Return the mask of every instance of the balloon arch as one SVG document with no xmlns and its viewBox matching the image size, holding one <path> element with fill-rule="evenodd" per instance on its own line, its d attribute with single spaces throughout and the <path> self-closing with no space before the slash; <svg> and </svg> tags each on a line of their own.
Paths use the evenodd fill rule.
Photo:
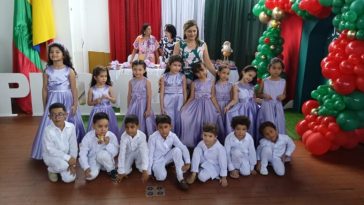
<svg viewBox="0 0 364 205">
<path fill-rule="evenodd" d="M 258 78 L 262 79 L 268 76 L 267 67 L 270 59 L 277 56 L 283 58 L 282 53 L 284 40 L 281 36 L 280 31 L 280 21 L 286 13 L 296 14 L 304 19 L 320 18 L 320 19 L 328 17 L 332 13 L 336 14 L 332 22 L 335 28 L 340 31 L 340 35 L 330 43 L 328 55 L 321 61 L 321 71 L 323 76 L 329 80 L 329 85 L 321 85 L 311 92 L 311 97 L 315 100 L 308 100 L 302 106 L 302 111 L 305 118 L 296 125 L 296 131 L 302 137 L 302 141 L 308 151 L 315 155 L 321 155 L 331 150 L 336 150 L 342 147 L 349 149 L 356 147 L 358 143 L 364 142 L 364 0 L 260 0 L 253 8 L 254 15 L 259 17 L 259 20 L 263 23 L 268 23 L 267 29 L 260 38 L 255 57 L 252 63 L 258 70 Z"/>
</svg>

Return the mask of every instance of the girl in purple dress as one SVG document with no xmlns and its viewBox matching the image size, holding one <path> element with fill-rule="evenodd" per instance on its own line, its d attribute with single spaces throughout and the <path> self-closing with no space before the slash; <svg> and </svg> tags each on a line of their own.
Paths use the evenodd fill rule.
<svg viewBox="0 0 364 205">
<path fill-rule="evenodd" d="M 78 97 L 76 85 L 76 73 L 73 67 L 68 50 L 62 45 L 58 43 L 52 43 L 48 48 L 48 59 L 47 66 L 43 74 L 43 83 L 42 96 L 44 109 L 44 113 L 39 127 L 33 143 L 31 157 L 35 159 L 42 159 L 42 142 L 44 134 L 44 130 L 51 122 L 48 109 L 50 105 L 57 102 L 64 104 L 68 113 L 67 121 L 72 123 L 75 125 L 78 142 L 80 142 L 85 134 L 84 126 L 78 106 Z"/>
<path fill-rule="evenodd" d="M 120 137 L 119 130 L 117 123 L 117 119 L 114 111 L 110 103 L 115 103 L 116 101 L 112 87 L 110 76 L 107 68 L 101 67 L 97 67 L 93 69 L 93 74 L 90 86 L 91 86 L 88 93 L 88 99 L 87 104 L 90 106 L 94 106 L 90 114 L 87 132 L 93 129 L 92 127 L 93 123 L 93 116 L 99 112 L 103 112 L 107 114 L 109 118 L 109 131 L 113 132 L 118 138 Z"/>
<path fill-rule="evenodd" d="M 259 92 L 258 92 L 260 96 L 263 100 L 257 121 L 259 124 L 266 121 L 272 121 L 276 126 L 279 134 L 285 134 L 285 117 L 282 102 L 286 97 L 286 81 L 280 77 L 280 75 L 284 69 L 284 65 L 282 60 L 278 58 L 272 58 L 268 67 L 268 71 L 271 76 L 263 80 L 259 88 Z"/>
<path fill-rule="evenodd" d="M 226 115 L 226 122 L 225 126 L 228 134 L 234 130 L 231 126 L 231 122 L 233 117 L 241 115 L 248 117 L 251 123 L 249 127 L 248 133 L 254 137 L 256 134 L 256 120 L 259 108 L 257 104 L 254 90 L 254 86 L 258 80 L 256 79 L 257 73 L 257 69 L 253 66 L 250 65 L 245 67 L 240 71 L 239 76 L 239 80 L 236 84 L 237 88 L 237 92 L 235 92 L 236 98 L 238 102 L 235 106 L 228 111 Z"/>
<path fill-rule="evenodd" d="M 220 109 L 220 112 L 222 116 L 222 123 L 218 125 L 218 129 L 219 137 L 220 142 L 223 143 L 228 133 L 227 133 L 225 128 L 226 120 L 226 112 L 238 101 L 233 97 L 237 95 L 233 93 L 236 92 L 236 86 L 233 85 L 233 83 L 229 82 L 229 77 L 230 71 L 229 67 L 225 66 L 220 66 L 217 73 L 216 78 L 215 91 L 216 99 Z"/>
<path fill-rule="evenodd" d="M 196 76 L 196 80 L 191 84 L 191 91 L 190 96 L 188 100 L 181 110 L 181 140 L 186 146 L 190 148 L 194 148 L 201 140 L 202 126 L 207 123 L 217 124 L 221 117 L 219 113 L 219 106 L 216 100 L 215 96 L 214 81 L 207 78 L 207 74 L 206 69 L 201 63 L 197 63 L 192 65 L 192 73 Z"/>
<path fill-rule="evenodd" d="M 137 116 L 139 120 L 139 129 L 143 132 L 148 136 L 152 134 L 156 129 L 155 121 L 155 117 L 152 111 L 151 106 L 151 99 L 152 95 L 151 86 L 151 82 L 147 79 L 146 66 L 145 62 L 142 60 L 135 60 L 132 64 L 132 68 L 133 78 L 129 82 L 128 88 L 127 105 L 128 109 L 125 115 L 129 115 L 133 114 Z M 120 133 L 123 133 L 125 130 L 125 124 L 123 121 L 122 126 Z"/>
<path fill-rule="evenodd" d="M 172 123 L 172 131 L 178 135 L 176 136 L 180 136 L 180 111 L 183 104 L 186 100 L 187 96 L 186 85 L 186 78 L 180 71 L 182 67 L 183 62 L 181 56 L 175 55 L 169 58 L 168 66 L 165 71 L 160 80 L 160 104 L 161 114 L 166 114 L 171 117 Z"/>
</svg>

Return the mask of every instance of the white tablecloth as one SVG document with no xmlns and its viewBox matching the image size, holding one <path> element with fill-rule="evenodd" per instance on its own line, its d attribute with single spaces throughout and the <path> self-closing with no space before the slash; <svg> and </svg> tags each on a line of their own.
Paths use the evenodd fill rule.
<svg viewBox="0 0 364 205">
<path fill-rule="evenodd" d="M 120 114 L 123 115 L 127 112 L 127 103 L 128 83 L 131 78 L 132 80 L 132 70 L 127 68 L 118 70 L 110 70 L 110 76 L 113 83 L 113 87 L 117 95 L 117 99 L 116 106 L 120 108 Z M 151 104 L 154 113 L 158 114 L 160 113 L 159 96 L 159 84 L 158 82 L 161 76 L 164 72 L 164 69 L 147 68 L 147 78 L 151 81 L 152 89 L 152 97 Z M 237 70 L 231 70 L 230 75 L 229 82 L 236 82 L 238 79 L 238 74 Z M 208 77 L 213 79 L 214 77 L 209 73 Z"/>
</svg>

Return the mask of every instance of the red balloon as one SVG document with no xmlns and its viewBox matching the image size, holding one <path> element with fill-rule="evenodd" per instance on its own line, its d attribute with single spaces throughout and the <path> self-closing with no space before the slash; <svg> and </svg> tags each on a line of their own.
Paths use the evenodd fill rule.
<svg viewBox="0 0 364 205">
<path fill-rule="evenodd" d="M 342 146 L 347 143 L 347 138 L 348 138 L 345 133 L 346 132 L 340 132 L 336 134 L 334 139 L 333 142 L 335 144 Z"/>
<path fill-rule="evenodd" d="M 337 62 L 333 61 L 328 61 L 327 64 L 326 62 L 322 68 L 322 73 L 325 78 L 333 79 L 337 79 L 341 74 L 339 68 L 339 64 Z"/>
<path fill-rule="evenodd" d="M 328 126 L 329 131 L 334 132 L 332 133 L 337 133 L 341 130 L 340 129 L 339 125 L 335 122 L 330 122 Z"/>
<path fill-rule="evenodd" d="M 327 140 L 332 141 L 334 140 L 335 136 L 335 134 L 333 132 L 329 131 L 324 134 L 324 135 Z"/>
<path fill-rule="evenodd" d="M 308 138 L 313 132 L 312 130 L 308 130 L 305 132 L 304 133 L 301 138 L 304 145 L 305 143 L 306 145 L 306 142 Z"/>
<path fill-rule="evenodd" d="M 334 122 L 336 122 L 335 118 L 331 116 L 326 116 L 328 117 L 324 117 L 322 121 L 322 125 L 323 123 L 327 128 L 329 124 L 329 123 Z"/>
<path fill-rule="evenodd" d="M 333 83 L 333 87 L 337 93 L 344 95 L 350 94 L 351 93 L 355 90 L 356 86 L 355 81 L 355 77 L 350 75 L 345 75 L 338 77 Z"/>
<path fill-rule="evenodd" d="M 303 120 L 298 123 L 297 124 L 295 128 L 296 128 L 296 132 L 301 136 L 303 135 L 303 133 L 309 129 L 308 126 L 308 122 L 304 120 Z"/>
<path fill-rule="evenodd" d="M 359 76 L 364 77 L 364 63 L 360 63 L 359 65 L 359 63 L 355 65 L 353 70 L 355 74 Z"/>
<path fill-rule="evenodd" d="M 306 142 L 306 149 L 314 155 L 320 155 L 324 154 L 329 150 L 331 146 L 331 142 L 325 138 L 322 134 L 318 132 L 313 132 L 308 138 Z"/>
<path fill-rule="evenodd" d="M 317 119 L 317 115 L 312 114 L 308 114 L 310 115 L 305 116 L 305 120 L 309 122 L 313 122 Z"/>
<path fill-rule="evenodd" d="M 357 77 L 356 80 L 356 85 L 357 89 L 363 92 L 364 92 L 364 76 L 362 77 Z"/>
<path fill-rule="evenodd" d="M 305 102 L 302 106 L 302 112 L 305 116 L 311 114 L 312 109 L 319 107 L 319 105 L 318 101 L 314 100 L 309 100 Z"/>
<path fill-rule="evenodd" d="M 350 56 L 349 54 L 347 61 L 353 65 L 356 65 L 360 63 L 361 61 L 360 56 L 359 56 L 355 54 L 351 54 Z"/>
<path fill-rule="evenodd" d="M 354 70 L 353 72 L 354 67 L 349 61 L 345 60 L 341 62 L 339 66 L 341 73 L 348 75 L 349 75 L 353 74 Z"/>
<path fill-rule="evenodd" d="M 322 124 L 318 126 L 318 130 L 321 134 L 325 135 L 328 131 L 328 128 L 324 125 Z"/>
<path fill-rule="evenodd" d="M 357 54 L 361 55 L 364 54 L 364 41 L 354 40 L 355 41 L 351 41 L 346 47 L 345 50 L 347 54 Z"/>
<path fill-rule="evenodd" d="M 358 143 L 358 140 L 352 137 L 348 137 L 348 138 L 345 144 L 343 144 L 343 147 L 346 149 L 352 149 L 356 147 Z"/>
<path fill-rule="evenodd" d="M 340 147 L 340 145 L 332 144 L 330 148 L 330 151 L 335 151 L 339 149 Z"/>
</svg>

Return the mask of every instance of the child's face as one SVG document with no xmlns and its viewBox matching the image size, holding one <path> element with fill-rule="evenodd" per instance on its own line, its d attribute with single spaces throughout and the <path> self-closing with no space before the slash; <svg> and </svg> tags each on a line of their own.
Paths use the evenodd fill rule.
<svg viewBox="0 0 364 205">
<path fill-rule="evenodd" d="M 247 126 L 245 125 L 238 124 L 234 129 L 234 133 L 237 138 L 239 139 L 243 139 L 245 137 L 247 130 Z"/>
<path fill-rule="evenodd" d="M 281 74 L 283 70 L 282 66 L 280 62 L 279 62 L 272 64 L 269 68 L 269 70 L 268 70 L 270 74 L 273 77 L 277 77 L 281 75 L 279 74 Z"/>
<path fill-rule="evenodd" d="M 167 123 L 159 123 L 157 126 L 157 128 L 163 138 L 165 138 L 169 135 L 169 131 L 170 133 L 172 126 L 171 128 L 171 124 Z"/>
<path fill-rule="evenodd" d="M 128 135 L 134 137 L 137 133 L 137 131 L 139 127 L 140 126 L 134 123 L 128 123 L 126 124 L 125 125 L 125 130 Z"/>
<path fill-rule="evenodd" d="M 224 68 L 220 71 L 218 71 L 218 74 L 221 80 L 224 81 L 228 81 L 230 72 L 230 69 L 228 68 Z"/>
<path fill-rule="evenodd" d="M 193 26 L 189 28 L 185 31 L 185 34 L 187 38 L 187 39 L 191 40 L 195 40 L 197 37 L 197 27 L 195 26 Z"/>
<path fill-rule="evenodd" d="M 263 131 L 263 134 L 264 138 L 265 138 L 273 142 L 277 142 L 276 141 L 278 138 L 278 134 L 277 130 L 272 127 L 265 127 Z"/>
<path fill-rule="evenodd" d="M 144 35 L 148 35 L 147 36 L 151 35 L 152 31 L 151 26 L 148 26 L 144 32 Z"/>
<path fill-rule="evenodd" d="M 98 84 L 104 85 L 107 81 L 107 72 L 105 71 L 101 72 L 100 73 L 98 76 L 94 76 L 94 78 Z"/>
<path fill-rule="evenodd" d="M 164 30 L 165 37 L 166 36 L 170 38 L 172 38 L 172 34 L 166 30 Z"/>
<path fill-rule="evenodd" d="M 93 124 L 93 127 L 97 136 L 105 136 L 108 130 L 108 126 L 109 122 L 107 119 L 101 119 L 97 121 Z"/>
<path fill-rule="evenodd" d="M 257 73 L 254 71 L 248 71 L 246 72 L 242 71 L 243 73 L 243 78 L 242 78 L 244 83 L 248 83 L 252 82 L 252 81 L 256 76 Z"/>
<path fill-rule="evenodd" d="M 214 133 L 208 132 L 203 132 L 202 137 L 204 142 L 207 147 L 210 147 L 214 145 L 217 139 L 216 135 Z"/>
<path fill-rule="evenodd" d="M 182 67 L 182 66 L 181 62 L 177 61 L 173 61 L 175 62 L 172 62 L 170 66 L 170 70 L 172 73 L 176 73 L 180 72 L 180 71 Z"/>
<path fill-rule="evenodd" d="M 194 74 L 199 78 L 197 79 L 205 79 L 207 76 L 206 68 L 202 65 L 200 70 L 198 70 L 200 71 Z"/>
<path fill-rule="evenodd" d="M 132 67 L 132 70 L 133 74 L 136 78 L 140 78 L 143 77 L 144 73 L 146 72 L 143 66 L 144 65 L 136 65 Z"/>
<path fill-rule="evenodd" d="M 56 46 L 54 46 L 50 48 L 49 54 L 49 58 L 53 61 L 63 61 L 63 57 L 64 58 L 62 51 Z"/>
<path fill-rule="evenodd" d="M 62 109 L 64 108 L 55 108 L 53 109 L 52 109 L 50 114 L 49 115 L 50 119 L 52 120 L 54 124 L 57 124 L 65 121 L 67 117 L 67 113 Z"/>
</svg>

